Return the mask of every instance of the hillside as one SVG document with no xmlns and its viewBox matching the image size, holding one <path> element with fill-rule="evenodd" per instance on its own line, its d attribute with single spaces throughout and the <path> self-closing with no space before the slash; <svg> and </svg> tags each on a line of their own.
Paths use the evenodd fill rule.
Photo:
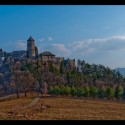
<svg viewBox="0 0 125 125">
<path fill-rule="evenodd" d="M 18 119 L 25 120 L 116 120 L 121 119 L 121 120 L 125 119 L 125 104 L 122 102 L 98 100 L 94 100 L 90 99 L 86 101 L 83 99 L 74 98 L 66 97 L 45 97 L 40 100 L 36 105 L 30 108 L 25 107 L 30 104 L 34 98 L 36 96 L 31 96 L 24 98 L 7 100 L 1 101 L 0 106 L 0 119 L 4 119 L 7 120 L 11 119 L 20 120 Z"/>
<path fill-rule="evenodd" d="M 116 68 L 115 70 L 120 72 L 124 77 L 125 75 L 125 68 Z"/>
</svg>

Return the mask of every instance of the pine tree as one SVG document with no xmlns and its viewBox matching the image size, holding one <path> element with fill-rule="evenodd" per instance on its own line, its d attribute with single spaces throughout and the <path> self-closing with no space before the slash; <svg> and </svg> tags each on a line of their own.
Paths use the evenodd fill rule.
<svg viewBox="0 0 125 125">
<path fill-rule="evenodd" d="M 107 86 L 106 92 L 106 96 L 108 99 L 112 99 L 114 96 L 114 90 L 109 86 L 108 88 Z"/>
<path fill-rule="evenodd" d="M 98 89 L 94 86 L 91 86 L 90 89 L 90 96 L 94 98 L 96 97 L 98 93 Z"/>
<path fill-rule="evenodd" d="M 115 98 L 118 99 L 118 102 L 121 96 L 121 89 L 119 85 L 117 85 L 115 91 Z"/>
<path fill-rule="evenodd" d="M 79 97 L 83 96 L 83 89 L 80 87 L 78 87 L 77 92 L 77 96 Z"/>
<path fill-rule="evenodd" d="M 123 89 L 122 98 L 125 99 L 125 86 Z"/>
<path fill-rule="evenodd" d="M 76 94 L 76 90 L 74 86 L 72 86 L 71 89 L 70 94 L 73 96 L 77 95 Z"/>
<path fill-rule="evenodd" d="M 98 98 L 99 98 L 103 99 L 105 96 L 105 89 L 101 87 L 101 88 L 98 89 Z"/>
<path fill-rule="evenodd" d="M 89 91 L 89 87 L 84 87 L 84 97 L 87 97 L 85 98 L 89 97 L 90 93 Z"/>
</svg>

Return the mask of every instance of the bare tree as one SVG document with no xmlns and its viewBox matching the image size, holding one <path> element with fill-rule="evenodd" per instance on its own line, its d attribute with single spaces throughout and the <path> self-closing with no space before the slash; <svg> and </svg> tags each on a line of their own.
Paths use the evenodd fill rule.
<svg viewBox="0 0 125 125">
<path fill-rule="evenodd" d="M 21 64 L 18 60 L 13 67 L 12 70 L 13 75 L 12 75 L 11 79 L 15 82 L 16 90 L 17 98 L 19 98 L 19 90 L 21 83 L 21 74 L 20 67 L 21 69 Z"/>
<path fill-rule="evenodd" d="M 22 81 L 21 85 L 25 93 L 25 97 L 27 97 L 27 91 L 33 88 L 34 88 L 35 82 L 35 80 L 31 73 L 27 71 L 23 71 L 25 72 L 22 72 L 21 76 L 22 74 Z"/>
<path fill-rule="evenodd" d="M 0 85 L 0 96 L 2 96 L 4 92 L 3 86 Z"/>
</svg>

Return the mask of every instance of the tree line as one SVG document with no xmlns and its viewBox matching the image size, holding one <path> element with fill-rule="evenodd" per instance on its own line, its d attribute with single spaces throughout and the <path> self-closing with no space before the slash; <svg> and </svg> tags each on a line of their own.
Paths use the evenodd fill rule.
<svg viewBox="0 0 125 125">
<path fill-rule="evenodd" d="M 64 86 L 59 86 L 55 85 L 57 86 L 50 86 L 49 88 L 49 92 L 47 92 L 51 95 L 69 96 L 76 97 L 74 96 L 78 97 L 91 98 L 106 99 L 115 99 L 119 101 L 121 99 L 125 99 L 125 87 L 124 89 L 120 88 L 122 87 L 118 85 L 114 88 L 113 88 L 109 86 L 105 87 L 106 88 L 102 87 L 98 88 L 94 86 L 93 86 L 77 87 L 77 88 L 73 86 L 72 87 L 66 86 L 62 85 Z"/>
<path fill-rule="evenodd" d="M 43 62 L 42 57 L 37 60 L 32 60 L 28 59 L 24 61 L 20 61 L 14 62 L 10 60 L 11 61 L 6 64 L 9 66 L 9 75 L 10 79 L 9 80 L 7 79 L 9 83 L 8 86 L 5 86 L 7 90 L 10 90 L 17 93 L 17 97 L 19 97 L 19 92 L 22 91 L 24 92 L 26 97 L 26 93 L 32 89 L 32 91 L 38 90 L 39 91 L 43 88 L 45 81 L 48 85 L 49 87 L 49 91 L 51 94 L 51 87 L 52 89 L 55 85 L 60 91 L 60 92 L 59 96 L 60 95 L 62 91 L 63 94 L 63 89 L 60 88 L 66 88 L 68 92 L 69 91 L 72 96 L 80 96 L 104 98 L 118 98 L 117 95 L 120 98 L 123 98 L 125 85 L 125 77 L 118 72 L 102 65 L 100 63 L 99 65 L 86 63 L 84 60 L 82 61 L 78 59 L 77 61 L 78 63 L 75 68 L 67 68 L 64 64 L 64 60 L 61 61 L 60 64 L 54 64 L 54 62 Z M 2 83 L 4 80 L 5 74 L 3 77 L 2 73 L 0 79 Z M 120 94 L 117 93 L 116 90 L 119 91 Z M 108 97 L 108 91 L 110 96 Z M 117 85 L 118 87 L 119 85 L 118 90 L 117 89 Z M 72 94 L 72 91 L 76 91 L 74 92 Z M 87 92 L 88 90 L 88 94 L 87 96 Z"/>
</svg>

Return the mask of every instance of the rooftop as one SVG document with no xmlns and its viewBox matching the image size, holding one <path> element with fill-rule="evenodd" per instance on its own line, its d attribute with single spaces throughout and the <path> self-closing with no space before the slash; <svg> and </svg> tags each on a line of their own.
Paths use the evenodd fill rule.
<svg viewBox="0 0 125 125">
<path fill-rule="evenodd" d="M 36 41 L 30 36 L 28 40 L 26 41 Z"/>
<path fill-rule="evenodd" d="M 42 56 L 55 56 L 55 55 L 48 51 L 44 51 L 42 54 Z"/>
</svg>

